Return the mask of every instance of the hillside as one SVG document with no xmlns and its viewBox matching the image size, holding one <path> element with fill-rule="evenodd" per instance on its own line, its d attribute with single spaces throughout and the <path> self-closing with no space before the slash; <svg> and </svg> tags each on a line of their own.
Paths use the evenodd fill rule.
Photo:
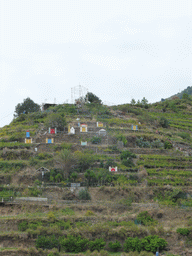
<svg viewBox="0 0 192 256">
<path fill-rule="evenodd" d="M 187 88 L 180 92 L 170 97 L 169 99 L 174 97 L 178 97 L 178 98 L 182 99 L 183 95 L 186 94 L 190 96 L 192 96 L 192 86 L 188 86 Z"/>
<path fill-rule="evenodd" d="M 19 115 L 11 124 L 0 129 L 0 224 L 0 255 L 67 255 L 64 251 L 74 253 L 68 255 L 82 255 L 85 250 L 87 255 L 120 255 L 154 255 L 158 247 L 162 256 L 192 255 L 191 247 L 192 243 L 192 140 L 191 136 L 192 126 L 192 99 L 175 99 L 153 104 L 127 104 L 110 107 L 94 103 L 86 104 L 80 107 L 65 104 L 52 107 L 45 111 Z M 33 143 L 25 143 L 26 131 L 29 131 Z M 118 172 L 109 172 L 109 167 L 117 167 Z M 56 133 L 49 133 L 49 128 L 54 128 L 58 128 Z M 68 128 L 75 128 L 75 134 L 69 134 Z M 86 126 L 79 127 L 83 124 L 87 125 L 87 132 L 83 132 Z M 137 125 L 138 130 L 132 130 L 132 126 Z M 104 127 L 97 127 L 97 122 L 101 123 Z M 48 126 L 53 123 L 53 127 Z"/>
</svg>

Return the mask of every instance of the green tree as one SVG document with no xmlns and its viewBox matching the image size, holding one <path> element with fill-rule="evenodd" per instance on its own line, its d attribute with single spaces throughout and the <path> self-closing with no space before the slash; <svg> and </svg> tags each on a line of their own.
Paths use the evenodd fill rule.
<svg viewBox="0 0 192 256">
<path fill-rule="evenodd" d="M 69 177 L 73 166 L 75 164 L 76 160 L 75 156 L 67 149 L 63 149 L 65 150 L 60 151 L 57 155 L 55 159 L 56 163 L 58 166 L 62 171 L 63 176 L 65 179 Z"/>
<path fill-rule="evenodd" d="M 169 124 L 169 122 L 165 117 L 161 117 L 159 123 L 163 128 L 168 128 Z"/>
<path fill-rule="evenodd" d="M 135 99 L 132 99 L 130 103 L 131 105 L 135 105 L 136 103 Z"/>
<path fill-rule="evenodd" d="M 63 130 L 67 123 L 66 124 L 65 116 L 63 114 L 59 113 L 52 113 L 48 115 L 45 121 L 45 125 L 46 127 L 50 127 L 55 128 L 55 127 L 60 130 Z"/>
<path fill-rule="evenodd" d="M 90 103 L 94 103 L 101 104 L 101 100 L 98 98 L 100 97 L 98 97 L 94 94 L 90 92 L 88 92 L 85 97 L 86 100 L 87 98 Z"/>
<path fill-rule="evenodd" d="M 190 100 L 190 98 L 189 94 L 185 93 L 183 93 L 182 98 L 182 99 L 186 100 Z"/>
<path fill-rule="evenodd" d="M 144 105 L 148 104 L 148 101 L 144 96 L 142 100 L 141 99 L 141 104 Z"/>
<path fill-rule="evenodd" d="M 25 114 L 29 113 L 36 112 L 40 111 L 40 105 L 39 105 L 32 100 L 28 97 L 29 98 L 24 99 L 23 103 L 18 103 L 16 107 L 15 108 L 15 113 L 17 113 L 13 115 L 16 117 L 19 116 L 24 113 Z"/>
<path fill-rule="evenodd" d="M 93 171 L 89 169 L 87 170 L 86 171 L 84 175 L 88 182 L 88 185 L 90 185 L 90 183 L 95 181 L 96 180 L 96 176 L 94 172 L 95 171 Z"/>
<path fill-rule="evenodd" d="M 121 246 L 120 242 L 116 240 L 114 243 L 110 242 L 109 243 L 109 247 L 112 251 L 117 252 L 121 247 Z"/>
<path fill-rule="evenodd" d="M 95 159 L 95 155 L 87 153 L 79 152 L 81 151 L 76 151 L 75 154 L 75 156 L 77 160 L 77 168 L 79 172 L 82 172 L 86 170 L 94 163 Z"/>
</svg>

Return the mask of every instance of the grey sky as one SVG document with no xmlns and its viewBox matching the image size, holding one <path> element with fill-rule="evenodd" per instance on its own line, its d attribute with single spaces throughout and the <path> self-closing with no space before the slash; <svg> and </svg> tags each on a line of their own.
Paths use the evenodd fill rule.
<svg viewBox="0 0 192 256">
<path fill-rule="evenodd" d="M 0 126 L 6 125 L 12 120 L 15 106 L 28 96 L 40 105 L 43 101 L 53 102 L 56 97 L 56 103 L 71 102 L 71 88 L 80 84 L 101 98 L 103 102 L 118 104 L 129 103 L 132 98 L 139 99 L 145 97 L 151 102 L 158 101 L 192 85 L 192 0 L 0 0 L 0 105 Z"/>
</svg>

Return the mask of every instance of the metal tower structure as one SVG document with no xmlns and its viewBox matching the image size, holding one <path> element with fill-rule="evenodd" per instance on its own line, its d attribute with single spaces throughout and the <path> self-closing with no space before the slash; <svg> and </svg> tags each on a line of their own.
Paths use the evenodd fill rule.
<svg viewBox="0 0 192 256">
<path fill-rule="evenodd" d="M 76 102 L 74 101 L 81 98 L 85 98 L 86 94 L 88 93 L 88 89 L 80 85 L 76 86 L 72 88 L 71 89 L 71 103 L 73 104 Z M 85 103 L 87 100 L 85 99 Z"/>
</svg>

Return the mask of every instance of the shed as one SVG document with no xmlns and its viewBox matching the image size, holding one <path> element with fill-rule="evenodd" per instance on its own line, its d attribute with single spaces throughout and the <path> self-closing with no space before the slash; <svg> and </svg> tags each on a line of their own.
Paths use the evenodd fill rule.
<svg viewBox="0 0 192 256">
<path fill-rule="evenodd" d="M 87 132 L 87 124 L 80 124 L 80 132 Z"/>
<path fill-rule="evenodd" d="M 26 138 L 30 138 L 30 132 L 28 130 L 26 133 Z"/>
<path fill-rule="evenodd" d="M 68 134 L 75 134 L 75 131 L 74 127 L 72 127 L 68 126 Z"/>
<path fill-rule="evenodd" d="M 25 138 L 25 143 L 31 144 L 32 142 L 32 138 Z"/>
<path fill-rule="evenodd" d="M 131 130 L 133 130 L 137 131 L 138 129 L 138 125 L 132 125 L 131 128 Z"/>
<path fill-rule="evenodd" d="M 101 129 L 100 131 L 99 129 L 99 135 L 102 136 L 106 136 L 107 133 L 105 129 Z"/>
<path fill-rule="evenodd" d="M 81 140 L 81 146 L 87 146 L 87 141 L 83 142 Z"/>
<path fill-rule="evenodd" d="M 117 172 L 118 170 L 117 171 L 117 166 L 115 167 L 109 167 L 109 171 L 112 172 Z"/>
<path fill-rule="evenodd" d="M 49 133 L 52 134 L 56 134 L 57 132 L 57 128 L 49 128 Z"/>
<path fill-rule="evenodd" d="M 96 125 L 97 123 L 97 127 L 103 127 L 103 123 L 101 122 L 97 122 Z"/>
<path fill-rule="evenodd" d="M 50 144 L 54 143 L 54 139 L 52 138 L 46 138 L 46 143 Z"/>
<path fill-rule="evenodd" d="M 50 107 L 53 107 L 58 105 L 54 103 L 45 103 L 43 104 L 42 105 L 42 110 L 45 111 Z"/>
</svg>

